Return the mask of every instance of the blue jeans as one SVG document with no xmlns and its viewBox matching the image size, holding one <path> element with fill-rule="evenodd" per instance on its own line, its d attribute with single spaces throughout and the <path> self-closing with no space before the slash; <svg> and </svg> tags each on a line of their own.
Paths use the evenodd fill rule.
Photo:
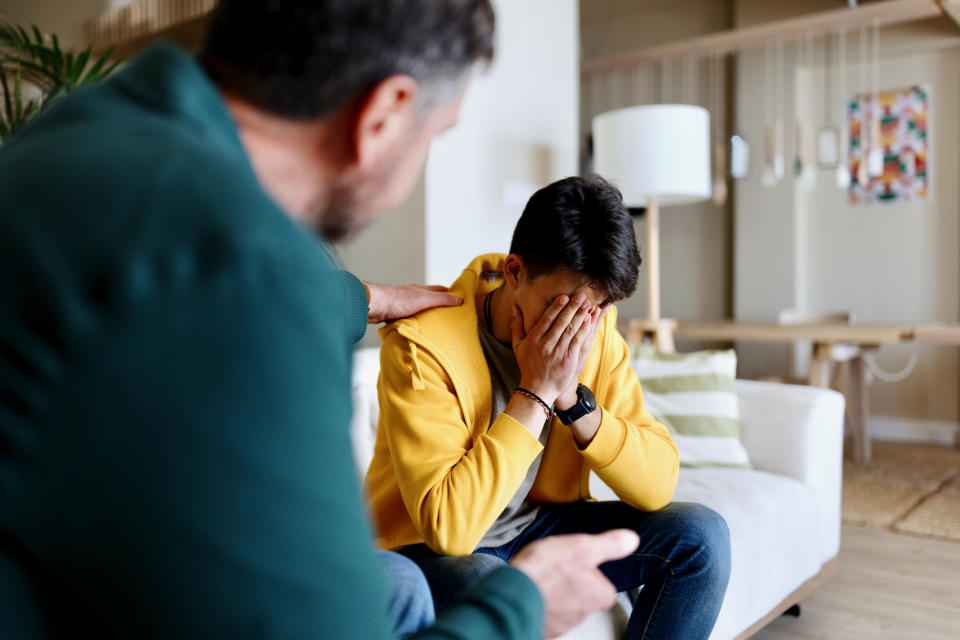
<svg viewBox="0 0 960 640">
<path fill-rule="evenodd" d="M 377 556 L 388 578 L 389 588 L 388 618 L 392 626 L 393 636 L 403 637 L 433 625 L 435 621 L 435 611 L 430 589 L 423 573 L 414 562 L 400 554 L 387 551 L 377 551 Z"/>
<path fill-rule="evenodd" d="M 514 539 L 499 547 L 480 547 L 467 557 L 438 556 L 424 544 L 412 545 L 398 550 L 421 566 L 429 583 L 437 608 L 441 609 L 463 588 L 473 583 L 485 574 L 509 561 L 524 545 L 547 536 L 574 533 L 598 533 L 616 528 L 631 528 L 641 536 L 640 548 L 628 557 L 601 565 L 600 569 L 620 592 L 643 586 L 635 600 L 625 637 L 629 639 L 652 638 L 685 639 L 707 638 L 713 628 L 725 594 L 730 572 L 729 530 L 722 516 L 705 506 L 692 503 L 673 503 L 658 511 L 645 513 L 620 502 L 579 502 L 567 504 L 542 506 L 536 519 Z"/>
</svg>

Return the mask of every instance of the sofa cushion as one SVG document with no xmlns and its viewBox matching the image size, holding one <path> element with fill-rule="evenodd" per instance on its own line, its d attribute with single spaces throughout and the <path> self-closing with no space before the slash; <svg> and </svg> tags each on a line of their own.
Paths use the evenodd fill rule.
<svg viewBox="0 0 960 640">
<path fill-rule="evenodd" d="M 681 472 L 673 501 L 701 503 L 719 512 L 726 519 L 731 535 L 731 578 L 712 638 L 731 638 L 762 618 L 801 584 L 819 572 L 822 565 L 816 526 L 818 520 L 816 496 L 811 488 L 792 478 L 749 469 L 723 468 L 683 468 Z M 595 476 L 591 474 L 590 491 L 599 500 L 616 500 L 615 494 Z"/>
<path fill-rule="evenodd" d="M 734 389 L 736 366 L 736 356 L 733 350 L 674 353 L 659 352 L 651 346 L 639 343 L 631 346 L 631 365 L 641 381 L 646 407 L 656 418 L 668 428 L 678 447 L 681 466 L 730 466 L 750 468 L 749 456 L 740 441 L 740 425 L 738 399 Z"/>
<path fill-rule="evenodd" d="M 350 434 L 359 481 L 362 485 L 373 456 L 376 439 L 379 411 L 377 384 L 380 362 L 378 348 L 366 348 L 353 351 L 352 396 L 353 414 L 350 426 Z"/>
</svg>

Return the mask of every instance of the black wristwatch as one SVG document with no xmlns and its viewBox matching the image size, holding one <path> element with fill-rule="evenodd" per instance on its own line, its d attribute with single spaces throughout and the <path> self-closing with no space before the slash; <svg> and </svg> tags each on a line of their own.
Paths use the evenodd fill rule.
<svg viewBox="0 0 960 640">
<path fill-rule="evenodd" d="M 583 384 L 579 384 L 577 388 L 577 394 L 578 402 L 569 409 L 565 411 L 556 411 L 557 416 L 563 424 L 569 425 L 592 412 L 598 407 L 594 396 L 590 389 Z"/>
</svg>

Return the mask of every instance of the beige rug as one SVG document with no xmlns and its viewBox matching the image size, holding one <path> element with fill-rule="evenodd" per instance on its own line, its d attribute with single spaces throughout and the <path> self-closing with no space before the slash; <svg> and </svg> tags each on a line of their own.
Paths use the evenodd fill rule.
<svg viewBox="0 0 960 640">
<path fill-rule="evenodd" d="M 878 528 L 887 528 L 898 532 L 960 541 L 960 448 L 918 444 L 873 442 L 873 459 L 868 463 L 858 463 L 851 460 L 844 460 L 843 522 Z"/>
</svg>

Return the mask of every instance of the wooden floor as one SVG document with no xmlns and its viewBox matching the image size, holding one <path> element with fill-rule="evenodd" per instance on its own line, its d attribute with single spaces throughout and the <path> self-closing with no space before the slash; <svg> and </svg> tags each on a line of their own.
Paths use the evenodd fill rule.
<svg viewBox="0 0 960 640">
<path fill-rule="evenodd" d="M 916 640 L 960 640 L 960 543 L 896 534 L 886 530 L 844 525 L 838 571 L 829 581 L 802 601 L 800 618 L 782 616 L 752 637 L 757 640 L 806 639 L 851 640 L 877 639 Z"/>
</svg>

